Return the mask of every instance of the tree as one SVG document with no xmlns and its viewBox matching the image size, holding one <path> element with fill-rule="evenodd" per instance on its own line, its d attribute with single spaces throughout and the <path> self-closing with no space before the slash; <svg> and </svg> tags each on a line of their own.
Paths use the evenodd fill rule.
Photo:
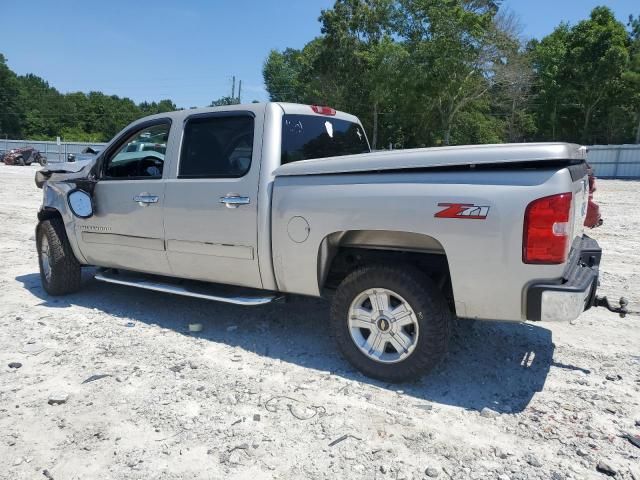
<svg viewBox="0 0 640 480">
<path fill-rule="evenodd" d="M 61 129 L 73 121 L 66 114 L 66 104 L 64 96 L 48 84 L 44 79 L 32 74 L 28 74 L 24 76 L 17 77 L 20 90 L 20 102 L 25 112 L 22 125 L 22 134 L 28 138 L 38 139 L 54 137 L 60 133 Z"/>
<path fill-rule="evenodd" d="M 450 144 L 452 129 L 459 113 L 487 95 L 491 86 L 490 81 L 496 60 L 494 17 L 496 13 L 496 2 L 449 0 L 445 4 L 437 0 L 401 0 L 402 11 L 401 32 L 406 39 L 410 56 L 413 60 L 413 68 L 410 74 L 415 80 L 413 91 L 419 95 L 418 103 L 425 106 L 422 115 L 436 116 L 444 145 Z"/>
<path fill-rule="evenodd" d="M 82 93 L 78 92 L 63 94 L 53 87 L 44 79 L 32 74 L 18 76 L 8 68 L 4 56 L 0 55 L 0 133 L 14 138 L 27 138 L 37 140 L 50 140 L 59 135 L 68 141 L 106 141 L 110 139 L 127 124 L 143 116 L 176 110 L 176 106 L 171 100 L 165 99 L 158 102 L 143 102 L 138 105 L 130 99 L 97 92 Z"/>
<path fill-rule="evenodd" d="M 560 24 L 552 33 L 540 41 L 534 40 L 528 46 L 538 81 L 538 89 L 537 94 L 539 106 L 537 110 L 538 122 L 538 128 L 541 138 L 547 138 L 553 141 L 558 139 L 559 111 L 562 107 L 563 99 L 567 99 L 567 92 L 565 67 L 568 48 L 568 39 L 570 30 L 568 24 Z"/>
<path fill-rule="evenodd" d="M 506 131 L 506 140 L 510 142 L 519 142 L 528 138 L 534 133 L 536 128 L 533 114 L 530 109 L 530 102 L 534 95 L 533 88 L 536 77 L 530 53 L 524 48 L 521 39 L 522 27 L 517 17 L 510 11 L 504 11 L 495 16 L 494 22 L 496 33 L 496 48 L 500 53 L 496 55 L 497 59 L 492 80 L 494 87 L 492 92 L 493 102 L 497 112 L 503 118 Z"/>
<path fill-rule="evenodd" d="M 238 104 L 239 102 L 237 98 L 233 98 L 229 96 L 224 96 L 212 101 L 209 105 L 210 107 L 214 107 L 232 105 Z"/>
<path fill-rule="evenodd" d="M 139 108 L 144 115 L 149 115 L 168 112 L 174 111 L 178 109 L 174 103 L 170 99 L 165 99 L 158 102 L 143 102 L 138 105 Z"/>
<path fill-rule="evenodd" d="M 596 109 L 604 100 L 616 94 L 622 86 L 622 75 L 628 66 L 627 33 L 623 24 L 616 20 L 611 10 L 606 7 L 596 7 L 591 13 L 589 20 L 579 22 L 571 31 L 568 37 L 568 44 L 566 70 L 566 77 L 571 85 L 573 95 L 579 106 L 583 119 L 581 138 L 585 143 L 592 140 L 591 132 L 593 116 Z"/>
<path fill-rule="evenodd" d="M 19 100 L 19 84 L 15 73 L 8 68 L 5 57 L 0 53 L 0 135 L 5 136 L 13 137 L 21 131 L 22 118 L 24 114 L 24 110 Z"/>
<path fill-rule="evenodd" d="M 640 145 L 640 17 L 635 17 L 630 14 L 628 26 L 630 27 L 629 37 L 630 43 L 629 53 L 630 57 L 629 67 L 627 71 L 623 73 L 623 78 L 626 94 L 626 98 L 628 98 L 630 107 L 632 108 L 635 115 L 635 143 Z"/>
<path fill-rule="evenodd" d="M 623 93 L 631 84 L 624 78 L 629 64 L 628 35 L 623 24 L 617 21 L 610 10 L 605 7 L 596 7 L 588 18 L 571 27 L 563 23 L 550 35 L 539 41 L 532 42 L 529 47 L 538 78 L 537 105 L 539 139 L 578 141 L 585 143 L 623 141 L 627 138 L 628 110 L 627 104 L 630 93 Z"/>
<path fill-rule="evenodd" d="M 534 133 L 536 128 L 533 115 L 529 110 L 529 104 L 533 95 L 532 90 L 535 76 L 530 59 L 526 53 L 515 51 L 503 59 L 505 61 L 497 66 L 494 80 L 495 84 L 494 101 L 504 119 L 506 131 L 506 140 L 510 142 L 518 142 L 524 140 Z"/>
<path fill-rule="evenodd" d="M 315 63 L 319 68 L 324 85 L 331 85 L 332 104 L 349 106 L 353 112 L 361 116 L 366 126 L 370 127 L 372 148 L 376 149 L 379 143 L 380 120 L 381 110 L 389 110 L 393 104 L 398 85 L 400 71 L 407 54 L 403 44 L 393 40 L 396 29 L 397 5 L 391 0 L 337 0 L 333 8 L 322 11 L 320 18 L 322 25 L 322 50 Z"/>
<path fill-rule="evenodd" d="M 300 102 L 302 97 L 300 89 L 300 75 L 302 67 L 301 58 L 302 52 L 295 49 L 288 48 L 281 52 L 275 50 L 271 50 L 263 66 L 263 76 L 265 84 L 269 93 L 270 100 L 276 102 Z"/>
</svg>

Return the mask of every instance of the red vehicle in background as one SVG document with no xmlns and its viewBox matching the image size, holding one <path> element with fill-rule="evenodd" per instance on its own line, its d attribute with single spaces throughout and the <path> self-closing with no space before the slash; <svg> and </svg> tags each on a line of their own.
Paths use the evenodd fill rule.
<svg viewBox="0 0 640 480">
<path fill-rule="evenodd" d="M 7 152 L 3 155 L 2 160 L 6 165 L 30 165 L 33 163 L 38 163 L 43 166 L 47 165 L 47 160 L 46 156 L 42 155 L 40 151 L 32 147 L 26 147 L 22 148 L 14 149 Z"/>
<path fill-rule="evenodd" d="M 595 182 L 595 178 L 592 167 L 588 165 L 589 196 L 588 203 L 587 212 L 585 220 L 584 225 L 589 228 L 594 228 L 600 226 L 603 222 L 598 204 L 595 203 L 593 199 L 593 195 L 596 190 Z"/>
</svg>

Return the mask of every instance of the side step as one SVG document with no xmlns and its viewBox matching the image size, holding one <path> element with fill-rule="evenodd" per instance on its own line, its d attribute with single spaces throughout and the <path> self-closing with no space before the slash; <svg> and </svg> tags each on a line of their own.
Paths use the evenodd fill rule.
<svg viewBox="0 0 640 480">
<path fill-rule="evenodd" d="M 99 281 L 115 284 L 135 287 L 150 290 L 192 297 L 246 306 L 259 306 L 283 299 L 283 297 L 275 293 L 261 290 L 203 282 L 179 279 L 168 277 L 136 273 L 121 270 L 105 269 L 95 274 L 94 278 Z"/>
</svg>

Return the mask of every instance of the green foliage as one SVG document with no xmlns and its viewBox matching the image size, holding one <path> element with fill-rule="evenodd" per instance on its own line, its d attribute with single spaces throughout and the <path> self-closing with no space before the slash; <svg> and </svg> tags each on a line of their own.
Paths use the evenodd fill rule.
<svg viewBox="0 0 640 480">
<path fill-rule="evenodd" d="M 586 19 L 574 25 L 560 24 L 549 36 L 522 44 L 516 20 L 497 0 L 336 0 L 332 8 L 320 12 L 321 35 L 299 49 L 271 50 L 263 66 L 263 79 L 272 101 L 328 105 L 360 116 L 373 147 L 407 148 L 435 145 L 539 140 L 593 143 L 640 142 L 640 17 L 630 16 L 626 29 L 607 7 L 596 7 Z M 0 137 L 51 139 L 61 135 L 65 140 L 106 141 L 131 121 L 144 116 L 177 109 L 171 100 L 136 103 L 129 99 L 96 92 L 62 94 L 37 75 L 18 76 L 8 68 L 5 58 L 0 53 Z M 223 97 L 211 102 L 211 106 L 237 104 L 238 98 Z"/>
<path fill-rule="evenodd" d="M 225 96 L 211 102 L 209 106 L 212 107 L 224 106 L 231 105 L 239 104 L 239 99 L 228 96 Z"/>
<path fill-rule="evenodd" d="M 143 116 L 176 110 L 175 104 L 169 100 L 162 100 L 158 102 L 144 102 L 137 105 L 130 99 L 106 95 L 100 92 L 62 94 L 41 78 L 32 74 L 17 76 L 7 66 L 4 58 L 0 53 L 0 137 L 19 138 L 27 138 L 35 140 L 52 140 L 59 136 L 68 141 L 107 141 L 129 123 Z"/>
<path fill-rule="evenodd" d="M 302 52 L 294 49 L 287 49 L 281 53 L 275 50 L 270 52 L 263 67 L 263 77 L 268 89 L 271 101 L 280 102 L 298 102 L 303 93 L 299 91 L 300 85 L 300 78 L 302 66 L 302 62 L 301 58 Z"/>
<path fill-rule="evenodd" d="M 320 13 L 321 35 L 299 50 L 271 51 L 263 67 L 265 84 L 272 100 L 327 104 L 360 116 L 374 146 L 417 147 L 430 145 L 535 140 L 552 141 L 559 140 L 592 143 L 640 141 L 640 18 L 630 17 L 628 32 L 607 7 L 595 7 L 589 18 L 573 26 L 561 24 L 547 37 L 523 45 L 512 20 L 500 10 L 500 2 L 485 0 L 336 0 L 333 7 Z"/>
<path fill-rule="evenodd" d="M 628 99 L 634 97 L 638 89 L 629 73 L 630 35 L 607 7 L 597 7 L 592 12 L 589 19 L 581 21 L 573 27 L 562 24 L 548 37 L 531 45 L 531 50 L 539 80 L 538 107 L 539 139 L 558 139 L 588 143 L 616 143 L 631 141 L 633 112 L 629 109 Z"/>
<path fill-rule="evenodd" d="M 0 53 L 0 137 L 8 136 L 13 137 L 21 132 L 22 124 L 22 116 L 24 112 L 22 104 L 20 102 L 20 87 L 16 75 L 8 67 L 4 56 Z"/>
</svg>

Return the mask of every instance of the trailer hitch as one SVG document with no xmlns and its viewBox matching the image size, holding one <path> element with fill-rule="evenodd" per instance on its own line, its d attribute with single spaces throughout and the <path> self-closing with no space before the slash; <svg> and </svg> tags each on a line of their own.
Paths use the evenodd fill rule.
<svg viewBox="0 0 640 480">
<path fill-rule="evenodd" d="M 626 314 L 629 313 L 627 308 L 628 304 L 628 300 L 624 297 L 619 298 L 619 307 L 612 306 L 609 301 L 609 300 L 605 295 L 604 297 L 596 296 L 594 302 L 594 306 L 599 307 L 605 307 L 610 311 L 614 313 L 618 313 L 621 318 L 625 318 Z"/>
</svg>

